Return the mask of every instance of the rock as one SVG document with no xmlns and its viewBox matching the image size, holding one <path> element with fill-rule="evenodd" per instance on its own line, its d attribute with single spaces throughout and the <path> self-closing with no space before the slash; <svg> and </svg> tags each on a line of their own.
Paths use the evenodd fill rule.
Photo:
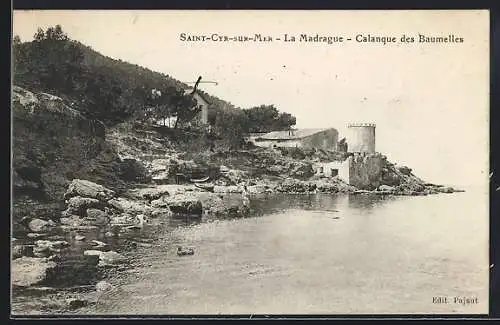
<svg viewBox="0 0 500 325">
<path fill-rule="evenodd" d="M 81 235 L 76 235 L 75 238 L 76 241 L 83 241 L 87 238 L 85 236 Z"/>
<path fill-rule="evenodd" d="M 151 214 L 152 219 L 153 218 L 163 218 L 168 217 L 172 215 L 172 210 L 171 212 L 170 208 L 154 208 Z"/>
<path fill-rule="evenodd" d="M 168 208 L 168 203 L 162 198 L 161 198 L 151 201 L 151 206 L 154 208 Z"/>
<path fill-rule="evenodd" d="M 49 250 L 56 251 L 69 246 L 69 243 L 65 241 L 60 240 L 60 241 L 39 240 L 38 240 L 35 243 L 37 247 L 43 248 L 45 247 L 49 249 Z"/>
<path fill-rule="evenodd" d="M 252 194 L 261 194 L 266 193 L 267 188 L 268 190 L 267 186 L 263 185 L 254 185 L 252 186 L 248 186 L 247 188 L 249 193 Z"/>
<path fill-rule="evenodd" d="M 102 252 L 99 258 L 99 266 L 103 266 L 114 265 L 126 262 L 126 258 L 122 255 L 116 252 L 112 251 L 107 251 L 109 252 Z"/>
<path fill-rule="evenodd" d="M 177 195 L 176 197 L 170 197 L 165 199 L 168 205 L 171 212 L 178 214 L 189 214 L 202 215 L 202 203 L 196 198 L 184 195 Z"/>
<path fill-rule="evenodd" d="M 101 281 L 96 284 L 96 290 L 99 292 L 108 291 L 112 289 L 114 287 L 111 284 L 105 281 Z"/>
<path fill-rule="evenodd" d="M 72 197 L 78 196 L 96 199 L 102 201 L 107 201 L 111 199 L 116 194 L 111 190 L 103 186 L 87 180 L 74 179 L 69 186 L 68 189 L 64 195 L 64 199 L 68 199 Z"/>
<path fill-rule="evenodd" d="M 83 299 L 77 298 L 70 298 L 66 300 L 67 303 L 69 308 L 72 309 L 76 309 L 84 307 L 88 305 L 88 301 Z"/>
<path fill-rule="evenodd" d="M 225 173 L 229 173 L 230 171 L 231 170 L 227 167 L 223 165 L 221 165 L 219 171 L 220 169 L 220 173 L 225 174 Z"/>
<path fill-rule="evenodd" d="M 107 203 L 120 212 L 124 212 L 132 215 L 141 214 L 150 215 L 153 209 L 142 202 L 119 197 L 121 198 L 116 198 L 112 199 Z"/>
<path fill-rule="evenodd" d="M 108 238 L 115 237 L 115 234 L 113 232 L 109 231 L 107 232 L 105 232 L 104 236 Z"/>
<path fill-rule="evenodd" d="M 85 211 L 90 208 L 99 208 L 104 205 L 98 200 L 93 198 L 89 198 L 85 197 L 76 196 L 69 199 L 67 205 L 67 209 L 63 212 L 63 216 L 66 217 L 70 215 L 86 216 Z"/>
<path fill-rule="evenodd" d="M 298 162 L 293 165 L 289 175 L 293 177 L 297 177 L 303 179 L 309 178 L 309 177 L 313 176 L 315 172 L 311 164 L 309 163 Z"/>
<path fill-rule="evenodd" d="M 92 240 L 93 245 L 97 247 L 95 248 L 104 248 L 108 246 L 109 245 L 105 243 L 97 240 Z"/>
<path fill-rule="evenodd" d="M 29 286 L 40 283 L 47 279 L 51 274 L 51 272 L 55 269 L 57 265 L 54 261 L 50 261 L 45 258 L 24 257 L 26 256 L 19 258 L 12 261 L 11 275 L 12 279 L 12 284 L 19 286 Z"/>
<path fill-rule="evenodd" d="M 35 239 L 45 237 L 49 235 L 45 233 L 28 233 L 27 236 L 28 238 Z"/>
<path fill-rule="evenodd" d="M 440 193 L 453 193 L 454 191 L 455 190 L 451 187 L 437 187 L 436 190 Z"/>
<path fill-rule="evenodd" d="M 85 256 L 98 256 L 100 257 L 103 252 L 98 250 L 85 250 L 84 253 Z"/>
<path fill-rule="evenodd" d="M 87 218 L 88 221 L 95 225 L 106 225 L 109 221 L 110 219 L 104 211 L 97 209 L 91 208 L 86 210 Z"/>
<path fill-rule="evenodd" d="M 123 159 L 119 165 L 119 174 L 120 178 L 126 181 L 131 182 L 135 182 L 146 183 L 151 181 L 151 175 L 146 168 L 140 161 L 133 159 Z"/>
<path fill-rule="evenodd" d="M 122 255 L 114 251 L 109 251 L 105 252 L 97 250 L 86 250 L 84 253 L 85 256 L 98 256 L 99 258 L 99 262 L 98 266 L 103 266 L 114 265 L 126 262 L 126 258 Z"/>
<path fill-rule="evenodd" d="M 215 185 L 214 188 L 213 192 L 216 193 L 242 193 L 242 188 L 238 186 L 225 186 Z"/>
<path fill-rule="evenodd" d="M 133 222 L 135 218 L 131 215 L 127 213 L 123 213 L 123 214 L 116 216 L 111 217 L 110 224 L 113 225 L 125 225 L 129 224 Z"/>
<path fill-rule="evenodd" d="M 33 256 L 40 258 L 43 258 L 50 257 L 52 253 L 51 250 L 47 247 L 40 247 L 37 246 L 33 247 Z"/>
<path fill-rule="evenodd" d="M 397 167 L 398 171 L 402 173 L 403 175 L 410 176 L 412 171 L 413 170 L 408 167 L 404 166 L 401 166 Z"/>
<path fill-rule="evenodd" d="M 51 230 L 56 227 L 56 223 L 55 222 L 51 220 L 34 219 L 29 222 L 28 226 L 31 231 L 36 232 L 47 232 Z"/>
<path fill-rule="evenodd" d="M 394 187 L 387 185 L 380 185 L 377 190 L 380 191 L 388 192 L 392 192 L 395 191 L 395 187 Z"/>
<path fill-rule="evenodd" d="M 75 215 L 71 215 L 71 216 L 59 219 L 62 225 L 61 228 L 64 229 L 72 229 L 85 230 L 98 229 L 99 227 L 108 223 L 107 217 L 104 219 L 98 220 L 91 218 L 82 218 Z"/>
<path fill-rule="evenodd" d="M 12 247 L 12 257 L 13 259 L 20 258 L 23 256 L 29 255 L 33 253 L 33 248 L 29 246 L 25 245 L 15 245 L 13 246 Z"/>
</svg>

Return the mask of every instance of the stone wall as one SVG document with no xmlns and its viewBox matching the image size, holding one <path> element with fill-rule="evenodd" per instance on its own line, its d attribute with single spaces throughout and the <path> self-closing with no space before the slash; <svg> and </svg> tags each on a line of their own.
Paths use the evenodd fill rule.
<svg viewBox="0 0 500 325">
<path fill-rule="evenodd" d="M 338 131 L 334 129 L 329 129 L 324 131 L 316 133 L 301 140 L 301 143 L 300 147 L 305 148 L 314 148 L 332 151 L 337 151 L 338 135 Z"/>
<path fill-rule="evenodd" d="M 382 178 L 382 170 L 384 162 L 382 154 L 354 154 L 348 158 L 349 162 L 349 184 L 358 188 L 359 189 L 371 190 L 377 188 L 381 184 Z"/>
</svg>

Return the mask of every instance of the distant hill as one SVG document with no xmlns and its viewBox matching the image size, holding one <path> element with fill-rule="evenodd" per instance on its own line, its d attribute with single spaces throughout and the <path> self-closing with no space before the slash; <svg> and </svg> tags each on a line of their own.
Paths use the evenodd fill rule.
<svg viewBox="0 0 500 325">
<path fill-rule="evenodd" d="M 69 39 L 62 30 L 60 25 L 45 30 L 39 29 L 35 35 L 33 41 L 21 43 L 19 37 L 14 37 L 13 58 L 14 84 L 35 92 L 46 92 L 61 97 L 73 108 L 83 113 L 86 117 L 99 120 L 110 126 L 131 120 L 144 118 L 148 107 L 156 107 L 156 114 L 179 111 L 172 109 L 179 98 L 174 89 L 187 89 L 187 85 L 166 74 L 156 72 L 138 65 L 110 58 L 77 41 Z M 211 102 L 212 108 L 209 112 L 209 121 L 215 132 L 235 146 L 241 146 L 244 134 L 251 132 L 268 132 L 288 129 L 295 124 L 295 117 L 285 112 L 280 112 L 273 105 L 262 105 L 245 109 L 238 108 L 228 102 L 199 90 Z M 162 91 L 161 100 L 161 108 L 152 95 L 153 88 Z"/>
</svg>

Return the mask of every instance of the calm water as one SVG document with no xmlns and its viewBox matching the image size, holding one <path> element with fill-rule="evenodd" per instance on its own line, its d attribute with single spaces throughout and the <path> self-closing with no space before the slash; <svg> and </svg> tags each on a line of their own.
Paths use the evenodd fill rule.
<svg viewBox="0 0 500 325">
<path fill-rule="evenodd" d="M 118 288 L 100 297 L 99 304 L 79 311 L 85 313 L 110 314 L 293 314 L 320 313 L 324 314 L 371 313 L 488 313 L 488 224 L 487 195 L 469 191 L 465 193 L 419 197 L 336 196 L 329 195 L 295 196 L 275 196 L 257 199 L 252 203 L 260 216 L 244 219 L 208 222 L 172 230 L 168 226 L 160 235 L 162 240 L 153 247 L 140 249 L 137 253 L 136 262 L 121 279 L 110 279 Z M 457 304 L 433 304 L 432 297 L 447 296 L 452 300 L 455 295 L 478 298 L 479 304 L 465 306 Z M 195 256 L 178 257 L 175 253 L 175 244 L 195 247 Z"/>
</svg>

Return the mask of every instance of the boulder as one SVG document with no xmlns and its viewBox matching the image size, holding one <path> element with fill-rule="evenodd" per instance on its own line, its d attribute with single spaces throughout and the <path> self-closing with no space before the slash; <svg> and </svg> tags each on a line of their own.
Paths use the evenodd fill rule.
<svg viewBox="0 0 500 325">
<path fill-rule="evenodd" d="M 33 248 L 27 245 L 16 245 L 12 246 L 12 257 L 13 259 L 20 258 L 23 256 L 29 255 L 33 252 Z"/>
<path fill-rule="evenodd" d="M 168 205 L 171 212 L 177 214 L 189 214 L 202 215 L 202 204 L 197 198 L 185 195 L 177 195 L 174 197 L 169 197 L 164 199 Z"/>
<path fill-rule="evenodd" d="M 103 280 L 103 281 L 98 282 L 96 285 L 96 291 L 100 292 L 107 291 L 111 290 L 113 287 L 111 284 Z"/>
<path fill-rule="evenodd" d="M 103 205 L 98 199 L 78 196 L 70 198 L 67 202 L 67 208 L 62 215 L 66 216 L 74 214 L 75 215 L 85 216 L 85 211 L 90 208 L 102 208 Z"/>
<path fill-rule="evenodd" d="M 92 208 L 86 210 L 87 220 L 91 222 L 95 225 L 105 225 L 109 222 L 109 218 L 105 212 L 101 210 Z"/>
<path fill-rule="evenodd" d="M 78 229 L 83 230 L 98 229 L 99 227 L 108 223 L 107 216 L 105 220 L 99 220 L 91 218 L 84 218 L 74 215 L 69 216 L 61 218 L 60 221 L 62 225 L 61 228 L 64 229 Z"/>
<path fill-rule="evenodd" d="M 96 256 L 100 259 L 99 260 L 98 266 L 106 266 L 120 264 L 126 262 L 126 258 L 122 255 L 114 251 L 109 251 L 105 252 L 97 250 L 86 250 L 84 253 L 85 256 Z"/>
<path fill-rule="evenodd" d="M 84 307 L 88 305 L 88 301 L 84 299 L 76 298 L 68 298 L 66 301 L 70 309 L 76 309 Z"/>
<path fill-rule="evenodd" d="M 134 215 L 135 214 L 140 214 L 151 215 L 152 209 L 144 203 L 140 201 L 132 200 L 120 197 L 112 199 L 108 201 L 109 206 L 110 205 L 118 211 L 123 212 Z"/>
<path fill-rule="evenodd" d="M 27 236 L 29 238 L 34 239 L 46 237 L 49 234 L 43 233 L 28 233 Z"/>
<path fill-rule="evenodd" d="M 410 176 L 412 171 L 413 170 L 406 166 L 400 166 L 396 168 L 399 169 L 397 170 L 403 174 L 403 175 Z"/>
<path fill-rule="evenodd" d="M 41 240 L 37 240 L 35 243 L 36 246 L 42 248 L 40 249 L 47 248 L 52 251 L 57 251 L 61 249 L 69 246 L 69 243 L 65 241 L 61 240 L 57 241 Z"/>
<path fill-rule="evenodd" d="M 36 232 L 47 232 L 51 230 L 57 226 L 55 222 L 51 220 L 34 219 L 29 222 L 28 226 L 31 231 Z"/>
<path fill-rule="evenodd" d="M 125 225 L 133 223 L 135 219 L 135 217 L 130 214 L 124 213 L 123 214 L 119 214 L 121 215 L 111 217 L 110 224 L 113 225 Z"/>
<path fill-rule="evenodd" d="M 242 188 L 239 186 L 234 185 L 226 186 L 215 185 L 213 191 L 215 193 L 242 193 Z"/>
<path fill-rule="evenodd" d="M 116 252 L 112 251 L 107 251 L 109 252 L 102 252 L 100 256 L 99 257 L 99 266 L 104 266 L 120 264 L 125 262 L 126 258 L 122 255 Z"/>
<path fill-rule="evenodd" d="M 248 186 L 247 189 L 250 194 L 262 194 L 267 192 L 268 187 L 264 185 L 251 185 L 253 186 Z"/>
<path fill-rule="evenodd" d="M 85 256 L 96 256 L 100 257 L 103 252 L 104 251 L 94 250 L 85 250 L 84 253 Z"/>
<path fill-rule="evenodd" d="M 111 190 L 103 186 L 87 180 L 74 179 L 69 186 L 68 189 L 64 195 L 64 199 L 68 199 L 72 197 L 78 196 L 97 199 L 97 200 L 104 201 L 110 200 L 116 194 Z"/>
<path fill-rule="evenodd" d="M 42 258 L 45 257 L 49 257 L 52 253 L 49 247 L 45 246 L 34 246 L 33 249 L 33 255 L 36 257 Z"/>
<path fill-rule="evenodd" d="M 437 192 L 442 193 L 453 193 L 455 190 L 451 187 L 438 187 L 436 188 Z"/>
<path fill-rule="evenodd" d="M 22 257 L 12 261 L 11 275 L 12 279 L 12 284 L 19 286 L 29 286 L 40 283 L 47 279 L 51 274 L 52 271 L 56 268 L 57 264 L 53 261 L 51 261 L 46 258 Z"/>
<path fill-rule="evenodd" d="M 380 185 L 377 190 L 379 191 L 388 192 L 393 192 L 395 191 L 395 187 L 387 185 Z"/>
</svg>

